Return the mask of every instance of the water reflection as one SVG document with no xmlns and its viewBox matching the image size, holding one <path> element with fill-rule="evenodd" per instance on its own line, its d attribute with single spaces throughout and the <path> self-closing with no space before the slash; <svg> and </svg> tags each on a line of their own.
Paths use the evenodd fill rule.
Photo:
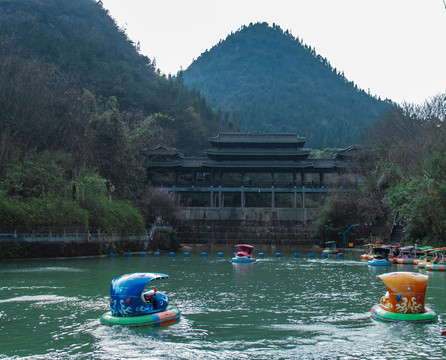
<svg viewBox="0 0 446 360">
<path fill-rule="evenodd" d="M 241 281 L 245 278 L 252 274 L 254 267 L 258 264 L 252 263 L 231 263 L 237 280 Z"/>
</svg>

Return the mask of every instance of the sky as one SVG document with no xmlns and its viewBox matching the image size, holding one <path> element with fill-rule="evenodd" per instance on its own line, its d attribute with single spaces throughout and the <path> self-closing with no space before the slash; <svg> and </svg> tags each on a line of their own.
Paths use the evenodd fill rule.
<svg viewBox="0 0 446 360">
<path fill-rule="evenodd" d="M 422 104 L 436 95 L 446 93 L 446 11 L 445 0 L 273 0 L 102 0 L 104 7 L 135 44 L 139 42 L 141 53 L 156 61 L 156 66 L 165 74 L 175 75 L 181 69 L 185 70 L 195 59 L 244 25 L 260 22 L 274 23 L 315 49 L 316 53 L 327 59 L 331 64 L 362 89 L 382 99 L 389 99 L 397 103 Z"/>
</svg>

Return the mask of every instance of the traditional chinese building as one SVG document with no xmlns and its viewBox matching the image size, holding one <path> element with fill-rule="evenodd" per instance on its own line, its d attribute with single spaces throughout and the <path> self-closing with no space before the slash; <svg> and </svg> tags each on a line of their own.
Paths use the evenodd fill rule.
<svg viewBox="0 0 446 360">
<path fill-rule="evenodd" d="M 189 206 L 225 207 L 225 199 L 231 198 L 230 206 L 248 207 L 253 194 L 269 194 L 271 208 L 276 207 L 276 194 L 293 194 L 292 207 L 307 207 L 302 195 L 314 193 L 324 193 L 339 182 L 339 175 L 345 175 L 349 156 L 358 147 L 351 147 L 340 152 L 335 157 L 324 159 L 309 159 L 310 151 L 303 149 L 306 139 L 294 134 L 221 134 L 210 140 L 211 148 L 206 151 L 207 157 L 185 157 L 176 150 L 160 145 L 145 152 L 148 180 L 153 186 L 160 186 L 177 194 L 179 199 L 179 205 L 187 205 L 182 200 L 189 199 Z M 233 199 L 239 199 L 238 205 Z M 200 197 L 209 201 L 199 200 Z M 350 186 L 356 185 L 350 181 Z M 302 201 L 297 201 L 300 196 Z"/>
<path fill-rule="evenodd" d="M 332 189 L 341 185 L 348 188 L 357 186 L 357 178 L 348 172 L 350 155 L 359 148 L 352 146 L 329 158 L 317 159 L 310 157 L 310 152 L 304 148 L 306 139 L 294 134 L 236 134 L 224 133 L 210 139 L 211 148 L 206 151 L 206 157 L 185 157 L 176 150 L 160 145 L 145 152 L 148 181 L 152 186 L 164 188 L 176 195 L 183 218 L 187 220 L 222 221 L 259 221 L 263 222 L 284 221 L 306 222 L 312 219 L 325 194 Z"/>
</svg>

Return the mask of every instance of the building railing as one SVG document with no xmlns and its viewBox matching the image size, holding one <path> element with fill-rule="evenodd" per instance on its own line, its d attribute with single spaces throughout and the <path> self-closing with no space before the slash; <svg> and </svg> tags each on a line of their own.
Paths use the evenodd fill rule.
<svg viewBox="0 0 446 360">
<path fill-rule="evenodd" d="M 295 187 L 316 188 L 337 188 L 341 185 L 337 183 L 328 181 L 323 182 L 315 181 L 298 182 L 294 183 L 291 181 L 246 181 L 232 180 L 216 181 L 212 182 L 203 180 L 194 182 L 196 183 L 188 182 L 163 181 L 156 184 L 156 187 L 181 188 L 194 187 L 198 188 L 219 187 L 250 187 L 269 188 L 274 187 L 287 188 L 291 189 Z M 353 189 L 358 188 L 358 182 L 352 181 L 344 181 L 342 184 L 343 187 L 347 187 Z"/>
</svg>

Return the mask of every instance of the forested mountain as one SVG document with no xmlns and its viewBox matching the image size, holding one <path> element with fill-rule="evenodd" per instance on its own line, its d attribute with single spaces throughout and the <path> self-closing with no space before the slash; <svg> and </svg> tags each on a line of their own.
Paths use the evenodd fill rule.
<svg viewBox="0 0 446 360">
<path fill-rule="evenodd" d="M 134 233 L 144 231 L 157 215 L 153 200 L 147 187 L 144 150 L 159 143 L 176 148 L 186 155 L 202 155 L 208 144 L 208 138 L 224 131 L 238 131 L 238 125 L 229 122 L 229 114 L 216 113 L 198 91 L 189 91 L 179 79 L 167 78 L 157 70 L 154 61 L 138 53 L 136 47 L 109 16 L 99 0 L 0 0 L 0 230 L 76 227 L 101 231 Z"/>
<path fill-rule="evenodd" d="M 293 37 L 288 31 L 284 31 L 277 25 L 270 26 L 264 22 L 244 26 L 195 60 L 183 73 L 184 83 L 190 88 L 199 89 L 215 109 L 222 108 L 231 110 L 237 113 L 242 130 L 252 132 L 296 132 L 301 136 L 308 137 L 307 146 L 321 149 L 327 147 L 345 147 L 363 140 L 364 128 L 393 107 L 392 101 L 383 101 L 370 96 L 331 66 L 328 60 L 316 54 L 315 50 Z"/>
<path fill-rule="evenodd" d="M 26 56 L 34 56 L 45 63 L 54 65 L 58 71 L 70 76 L 77 82 L 76 86 L 88 89 L 98 97 L 108 98 L 113 95 L 117 98 L 120 110 L 143 116 L 161 112 L 175 120 L 166 125 L 175 138 L 174 145 L 184 152 L 190 154 L 200 154 L 207 145 L 208 138 L 223 130 L 237 131 L 237 124 L 231 124 L 218 113 L 214 112 L 200 93 L 188 91 L 181 83 L 175 83 L 158 72 L 154 61 L 138 53 L 135 45 L 127 37 L 124 31 L 120 29 L 99 2 L 91 0 L 1 0 L 0 5 L 0 36 L 12 37 L 16 47 L 20 47 Z M 194 142 L 189 141 L 194 137 Z"/>
</svg>

